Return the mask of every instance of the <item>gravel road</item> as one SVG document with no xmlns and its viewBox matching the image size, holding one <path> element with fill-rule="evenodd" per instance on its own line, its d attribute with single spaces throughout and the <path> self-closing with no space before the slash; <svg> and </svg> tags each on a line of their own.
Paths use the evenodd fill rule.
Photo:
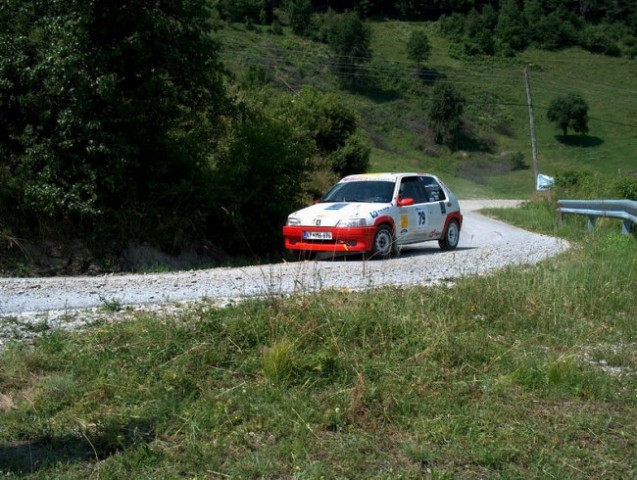
<svg viewBox="0 0 637 480">
<path fill-rule="evenodd" d="M 133 306 L 137 308 L 175 308 L 176 303 L 205 299 L 217 305 L 225 305 L 248 297 L 282 295 L 312 292 L 328 288 L 357 290 L 392 285 L 406 286 L 432 284 L 467 275 L 483 274 L 508 265 L 533 264 L 563 251 L 569 247 L 568 242 L 543 235 L 534 234 L 478 214 L 477 210 L 484 207 L 508 207 L 517 205 L 518 201 L 494 200 L 461 201 L 464 220 L 458 248 L 452 252 L 442 252 L 435 241 L 403 248 L 400 257 L 384 261 L 363 261 L 358 257 L 286 263 L 238 268 L 227 268 L 154 274 L 124 275 L 110 275 L 94 277 L 18 278 L 0 279 L 0 351 L 9 338 L 29 338 L 44 329 L 58 328 L 73 329 L 91 321 L 91 315 L 109 310 L 114 306 Z"/>
</svg>

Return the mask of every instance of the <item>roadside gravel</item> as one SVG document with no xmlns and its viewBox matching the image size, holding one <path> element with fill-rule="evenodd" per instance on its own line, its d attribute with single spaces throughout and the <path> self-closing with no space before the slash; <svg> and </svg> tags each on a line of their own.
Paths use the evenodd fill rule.
<svg viewBox="0 0 637 480">
<path fill-rule="evenodd" d="M 222 268 L 154 274 L 126 275 L 110 275 L 95 277 L 20 278 L 0 279 L 0 352 L 10 339 L 29 339 L 51 329 L 78 329 L 99 320 L 115 321 L 145 309 L 161 309 L 170 310 L 185 308 L 197 301 L 206 301 L 221 307 L 251 297 L 277 296 L 313 292 L 329 288 L 359 290 L 391 285 L 400 286 L 425 285 L 450 281 L 461 276 L 486 274 L 509 265 L 533 264 L 560 253 L 570 247 L 567 241 L 542 235 L 534 234 L 478 214 L 476 210 L 486 207 L 506 207 L 518 205 L 518 201 L 493 200 L 489 201 L 476 200 L 460 202 L 465 217 L 458 249 L 452 252 L 442 252 L 435 241 L 404 248 L 398 258 L 385 261 L 364 261 L 356 257 L 233 268 Z"/>
</svg>

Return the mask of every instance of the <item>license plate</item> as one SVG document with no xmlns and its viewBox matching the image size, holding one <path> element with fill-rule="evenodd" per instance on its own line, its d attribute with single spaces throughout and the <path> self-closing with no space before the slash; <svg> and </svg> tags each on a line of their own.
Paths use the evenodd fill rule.
<svg viewBox="0 0 637 480">
<path fill-rule="evenodd" d="M 326 231 L 305 231 L 303 234 L 304 239 L 307 240 L 332 240 L 332 232 Z"/>
</svg>

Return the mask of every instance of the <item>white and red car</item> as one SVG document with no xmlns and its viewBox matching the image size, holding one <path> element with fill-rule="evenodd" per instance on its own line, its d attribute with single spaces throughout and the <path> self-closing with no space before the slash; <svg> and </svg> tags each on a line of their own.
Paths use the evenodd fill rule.
<svg viewBox="0 0 637 480">
<path fill-rule="evenodd" d="M 338 182 L 315 204 L 290 214 L 283 230 L 286 248 L 291 250 L 341 253 L 358 252 L 374 257 L 386 258 L 394 254 L 404 245 L 433 240 L 437 240 L 442 250 L 454 250 L 458 244 L 463 219 L 457 199 L 438 177 L 428 174 L 406 173 L 374 173 L 347 176 Z"/>
</svg>

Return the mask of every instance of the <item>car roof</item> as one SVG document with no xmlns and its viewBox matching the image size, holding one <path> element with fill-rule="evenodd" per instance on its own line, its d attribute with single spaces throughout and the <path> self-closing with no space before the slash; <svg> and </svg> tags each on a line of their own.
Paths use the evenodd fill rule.
<svg viewBox="0 0 637 480">
<path fill-rule="evenodd" d="M 390 181 L 395 182 L 401 178 L 409 176 L 430 176 L 435 178 L 435 176 L 430 174 L 423 173 L 407 172 L 380 172 L 378 173 L 372 173 L 356 174 L 347 176 L 340 180 L 340 182 L 361 181 Z"/>
</svg>

